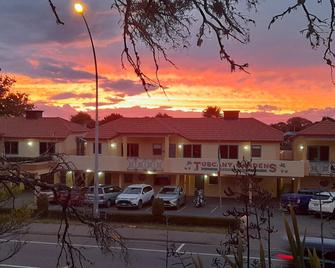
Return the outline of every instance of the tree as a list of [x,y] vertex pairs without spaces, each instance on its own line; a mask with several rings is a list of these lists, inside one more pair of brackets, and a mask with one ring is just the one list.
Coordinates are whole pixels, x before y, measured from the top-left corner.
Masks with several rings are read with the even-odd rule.
[[271,124],[271,126],[285,133],[286,132],[288,131],[288,127],[286,123],[284,122],[279,122],[277,123]]
[[24,93],[20,93],[16,92],[16,93],[11,92],[12,89],[17,80],[7,75],[0,75],[0,116],[23,116],[26,110],[32,110],[34,107],[34,105],[29,103],[28,95]]
[[221,108],[217,106],[207,106],[207,108],[203,110],[203,117],[210,118],[220,118],[222,116],[221,113]]
[[95,122],[88,113],[83,112],[79,112],[75,115],[71,116],[71,120],[70,121],[74,123],[80,124],[89,128],[94,128],[95,124]]
[[310,120],[300,117],[293,117],[287,120],[287,122],[288,130],[291,131],[296,132],[301,130],[313,124],[312,123]]
[[158,113],[154,116],[157,118],[172,118],[172,116],[168,115],[169,114],[158,112],[160,113]]
[[117,113],[112,113],[109,115],[104,117],[100,122],[101,125],[105,124],[111,121],[113,121],[119,119],[123,117],[121,114]]
[[[92,267],[92,263],[89,259],[82,251],[81,247],[75,245],[72,241],[73,238],[69,230],[71,223],[70,219],[74,219],[87,226],[89,235],[95,239],[98,246],[105,253],[117,254],[112,249],[116,247],[121,249],[120,255],[126,262],[127,258],[127,250],[122,237],[114,228],[112,224],[106,221],[99,219],[94,219],[86,210],[76,206],[70,201],[73,188],[67,186],[62,184],[52,184],[42,181],[36,173],[30,172],[24,170],[24,165],[30,165],[41,161],[42,157],[33,158],[27,161],[13,163],[4,157],[0,157],[0,228],[0,236],[5,239],[0,244],[0,262],[8,259],[15,255],[25,243],[18,239],[22,234],[22,228],[26,226],[35,218],[27,213],[31,211],[24,208],[17,208],[15,200],[15,191],[21,183],[27,189],[33,190],[37,197],[41,188],[49,190],[53,192],[55,198],[54,200],[61,208],[59,216],[59,227],[57,237],[60,249],[57,261],[56,267],[61,267],[61,261],[65,260],[69,265],[69,267],[84,267],[83,262],[87,261]],[[63,156],[58,154],[49,154],[52,160],[52,166],[49,171],[49,175],[53,177],[62,173],[66,173],[71,171],[73,182],[78,181],[84,181],[84,177],[82,173],[74,172],[77,168]],[[12,206],[10,210],[6,207],[6,202],[10,202]],[[10,239],[14,239],[16,235],[15,244],[9,243]],[[65,199],[61,199],[60,195],[64,195]],[[37,213],[34,217],[40,217]]]
[[[167,54],[170,49],[189,47],[191,42],[196,34],[196,45],[200,47],[205,39],[214,37],[217,43],[217,49],[220,60],[225,61],[230,66],[231,71],[240,70],[247,71],[248,63],[239,63],[232,56],[226,46],[227,41],[231,40],[241,44],[247,44],[250,39],[249,24],[256,24],[248,11],[257,9],[262,1],[256,0],[236,0],[232,1],[222,0],[208,0],[204,1],[194,0],[181,0],[177,1],[167,0],[162,1],[156,0],[113,0],[112,8],[116,9],[121,17],[123,46],[122,55],[122,64],[125,68],[124,59],[131,65],[146,91],[153,86],[164,88],[159,79],[159,59],[161,58],[168,62],[174,64]],[[287,6],[282,13],[273,16],[268,25],[269,30],[274,23],[292,14],[305,17],[306,23],[300,32],[304,35],[312,48],[323,48],[323,61],[333,70],[335,66],[333,62],[335,58],[335,52],[332,48],[335,17],[335,0],[329,0],[309,1],[299,0],[292,5]],[[155,70],[154,78],[147,76],[142,67],[142,47],[147,47],[150,51],[154,62]],[[57,12],[52,0],[48,0],[58,24],[63,25],[64,23]],[[316,6],[327,6],[327,11],[323,13],[313,11]],[[246,5],[247,9],[245,11],[242,5]]]

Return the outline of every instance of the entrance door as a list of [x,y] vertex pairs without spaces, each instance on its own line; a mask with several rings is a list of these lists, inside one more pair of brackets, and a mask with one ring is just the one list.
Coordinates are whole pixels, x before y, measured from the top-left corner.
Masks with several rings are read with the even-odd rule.
[[200,189],[204,190],[204,176],[202,175],[196,175],[195,178],[195,189]]

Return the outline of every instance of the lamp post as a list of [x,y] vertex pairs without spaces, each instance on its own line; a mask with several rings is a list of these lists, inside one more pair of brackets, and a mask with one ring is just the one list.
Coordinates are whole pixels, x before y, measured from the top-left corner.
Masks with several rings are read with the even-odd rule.
[[95,82],[96,86],[95,91],[96,98],[95,103],[95,142],[94,146],[95,150],[94,173],[94,195],[93,216],[95,219],[99,218],[98,192],[99,180],[99,163],[98,159],[99,149],[99,131],[98,110],[99,106],[98,97],[98,71],[96,55],[94,44],[91,32],[88,24],[84,15],[84,8],[83,4],[79,3],[75,3],[74,6],[75,11],[82,16],[84,22],[90,38],[92,49],[94,61],[95,69]]

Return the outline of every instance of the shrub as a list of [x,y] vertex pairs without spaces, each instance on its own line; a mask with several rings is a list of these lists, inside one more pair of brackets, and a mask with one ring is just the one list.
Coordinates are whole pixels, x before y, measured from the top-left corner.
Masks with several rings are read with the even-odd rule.
[[159,198],[155,198],[153,201],[152,206],[152,215],[155,217],[159,217],[163,215],[164,213],[164,202],[163,200]]
[[45,195],[41,194],[43,195],[38,195],[36,199],[37,213],[42,216],[46,216],[48,215],[49,203],[47,195]]

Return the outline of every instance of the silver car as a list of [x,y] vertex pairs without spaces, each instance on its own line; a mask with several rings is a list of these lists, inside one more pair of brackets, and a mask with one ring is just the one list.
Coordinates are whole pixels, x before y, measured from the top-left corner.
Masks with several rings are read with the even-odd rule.
[[[111,185],[99,185],[98,190],[98,204],[101,205],[108,207],[112,206],[112,204],[115,204],[115,201],[118,195],[121,194],[122,190],[120,187]],[[89,204],[93,205],[94,201],[94,186],[90,186],[92,187],[89,187],[88,192],[86,195],[86,202]]]
[[175,208],[179,209],[180,206],[186,203],[186,195],[181,186],[165,186],[160,189],[160,190],[156,197],[162,199],[164,202],[164,206],[166,207]]

